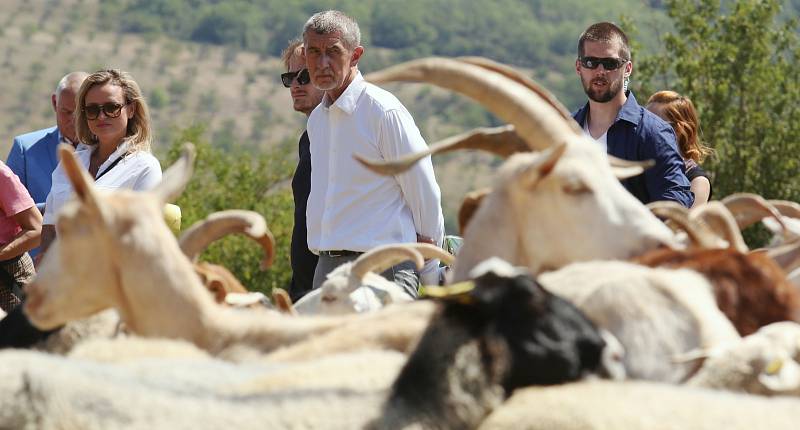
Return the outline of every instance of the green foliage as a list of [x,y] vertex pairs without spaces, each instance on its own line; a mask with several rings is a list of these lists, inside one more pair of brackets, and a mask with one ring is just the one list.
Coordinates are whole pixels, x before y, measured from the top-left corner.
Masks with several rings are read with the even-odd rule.
[[178,156],[183,142],[194,142],[197,153],[193,178],[176,203],[181,208],[183,230],[215,211],[230,209],[244,209],[256,211],[264,216],[276,240],[276,256],[272,268],[266,271],[259,271],[259,262],[263,252],[254,242],[239,235],[225,238],[212,244],[202,255],[201,260],[221,264],[230,270],[250,291],[260,291],[268,294],[275,287],[287,288],[290,280],[289,245],[293,223],[293,202],[291,190],[286,184],[294,169],[293,153],[289,141],[277,148],[256,154],[246,151],[223,151],[203,139],[203,127],[196,126],[181,131],[172,143],[163,165],[171,165]]
[[[641,94],[644,99],[656,89],[669,88],[690,97],[699,111],[704,142],[717,150],[717,156],[706,162],[706,167],[714,176],[713,182],[715,197],[720,198],[735,192],[753,192],[768,198],[800,200],[800,168],[797,155],[800,151],[800,111],[796,101],[800,99],[800,71],[796,64],[800,48],[797,35],[798,26],[796,19],[780,19],[782,2],[777,0],[736,0],[722,3],[718,0],[667,0],[668,12],[676,31],[664,35],[665,54],[649,57],[641,63],[640,74],[644,75]],[[758,241],[758,234],[748,234],[749,241]]]

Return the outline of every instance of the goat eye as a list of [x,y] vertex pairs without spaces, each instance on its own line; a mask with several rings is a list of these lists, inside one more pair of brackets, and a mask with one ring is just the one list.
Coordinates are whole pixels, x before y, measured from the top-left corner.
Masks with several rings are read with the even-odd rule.
[[582,180],[572,181],[567,183],[563,185],[563,190],[566,194],[573,195],[579,195],[588,193],[592,193],[592,189]]
[[321,301],[326,303],[330,303],[335,301],[335,297],[333,296],[324,295],[321,297]]

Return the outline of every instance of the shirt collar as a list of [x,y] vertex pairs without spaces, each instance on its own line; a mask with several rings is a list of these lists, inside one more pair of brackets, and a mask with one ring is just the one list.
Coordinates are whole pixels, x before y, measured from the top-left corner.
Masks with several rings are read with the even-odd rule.
[[629,91],[627,95],[627,99],[626,101],[618,113],[617,120],[624,120],[633,124],[637,126],[641,118],[641,107],[638,103],[632,91]]
[[360,71],[356,71],[356,74],[353,80],[335,102],[331,104],[326,96],[322,104],[327,108],[334,106],[338,108],[349,115],[353,113],[356,107],[357,102],[361,95],[366,90],[366,83]]
[[[108,168],[105,166],[109,165],[119,158],[124,157],[127,152],[130,145],[130,143],[126,138],[122,143],[118,145],[114,152],[101,164],[98,169],[98,173],[101,173]],[[95,144],[92,149],[92,151],[96,151],[99,146]]]

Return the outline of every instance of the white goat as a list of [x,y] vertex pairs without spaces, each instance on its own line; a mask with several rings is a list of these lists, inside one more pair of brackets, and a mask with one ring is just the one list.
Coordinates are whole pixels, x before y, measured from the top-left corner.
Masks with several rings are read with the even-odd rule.
[[[164,222],[161,212],[165,202],[176,198],[191,175],[191,151],[166,171],[161,184],[151,193],[118,191],[112,194],[103,194],[96,191],[85,171],[77,164],[68,148],[58,150],[77,196],[64,206],[57,221],[58,238],[42,262],[37,276],[29,286],[25,311],[33,324],[42,329],[51,329],[72,320],[83,318],[108,308],[116,308],[128,331],[141,336],[185,339],[217,355],[231,347],[247,347],[260,351],[270,351],[349,324],[354,333],[354,327],[368,327],[388,318],[396,324],[414,317],[402,309],[371,314],[334,317],[293,317],[256,310],[232,310],[216,304],[202,285],[192,266]],[[351,346],[358,348],[381,347],[405,349],[420,335],[419,331],[387,340],[377,335],[369,339],[377,343],[361,342]],[[432,304],[421,304],[417,309],[429,319],[433,309]]]
[[424,258],[436,258],[452,265],[453,257],[441,248],[427,244],[410,244],[385,245],[374,249],[358,257],[355,261],[341,265],[329,274],[323,284],[317,289],[310,292],[295,304],[294,308],[300,314],[338,314],[366,312],[379,309],[390,303],[408,302],[413,299],[406,290],[377,274],[394,265],[407,260],[414,261],[418,268],[422,267]]
[[744,338],[739,342],[733,342],[713,348],[703,355],[708,356],[699,372],[688,381],[688,385],[767,395],[789,395],[800,396],[800,325],[793,322],[781,322],[771,324]]
[[452,282],[468,279],[469,269],[489,257],[497,256],[516,266],[524,266],[536,273],[557,268],[572,262],[600,259],[625,259],[663,245],[677,247],[678,243],[669,229],[619,184],[618,179],[643,172],[642,164],[613,162],[617,168],[609,167],[609,158],[598,146],[589,142],[557,102],[542,89],[507,70],[477,62],[432,58],[412,61],[368,75],[367,79],[377,83],[399,81],[426,82],[454,90],[475,99],[501,118],[513,124],[520,138],[531,148],[543,152],[514,155],[503,165],[492,190],[484,199],[464,233],[464,243],[453,269]]
[[478,430],[599,430],[616,429],[639,430],[717,430],[723,428],[727,430],[796,430],[800,399],[788,398],[765,398],[760,396],[639,381],[614,382],[595,380],[549,387],[530,387],[519,390],[480,425]]
[[624,362],[627,376],[631,378],[670,382],[681,382],[698,370],[699,362],[676,362],[674,357],[699,348],[711,348],[740,339],[735,328],[717,306],[710,283],[703,276],[689,270],[653,269],[626,262],[599,261],[571,264],[557,271],[541,274],[538,279],[546,289],[567,299],[585,313],[590,320],[616,337],[625,349]]

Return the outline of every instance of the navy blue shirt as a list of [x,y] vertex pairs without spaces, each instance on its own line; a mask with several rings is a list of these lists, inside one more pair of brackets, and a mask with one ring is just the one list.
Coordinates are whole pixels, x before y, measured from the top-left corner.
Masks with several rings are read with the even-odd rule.
[[306,208],[311,186],[311,166],[310,143],[307,132],[304,132],[299,143],[299,158],[298,165],[292,180],[292,188],[295,207],[294,214],[294,225],[290,247],[291,256],[292,278],[288,293],[294,303],[312,289],[312,284],[318,257],[308,250],[306,216]]
[[[638,104],[632,92],[629,91],[625,102],[607,133],[607,153],[622,159],[634,161],[655,160],[655,166],[646,170],[644,174],[621,181],[626,189],[643,203],[664,200],[676,201],[686,207],[690,207],[695,199],[690,189],[690,183],[686,176],[684,162],[677,148],[676,138],[672,127],[656,115]],[[589,108],[589,102],[585,106],[574,113],[573,118],[583,127]]]

